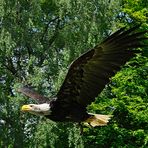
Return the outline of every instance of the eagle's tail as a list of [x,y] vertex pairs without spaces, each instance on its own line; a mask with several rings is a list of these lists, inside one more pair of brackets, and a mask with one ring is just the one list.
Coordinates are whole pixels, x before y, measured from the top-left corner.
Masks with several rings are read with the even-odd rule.
[[84,122],[85,125],[89,125],[93,127],[98,126],[103,126],[107,125],[107,124],[112,116],[113,115],[108,115],[94,114],[90,114],[89,112],[90,117],[86,120]]

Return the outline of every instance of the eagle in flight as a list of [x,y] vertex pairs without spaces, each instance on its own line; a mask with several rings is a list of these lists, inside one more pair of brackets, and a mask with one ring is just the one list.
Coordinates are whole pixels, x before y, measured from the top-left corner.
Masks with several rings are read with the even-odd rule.
[[18,91],[31,98],[35,99],[39,104],[35,104],[23,105],[21,109],[22,111],[31,113],[37,115],[42,115],[54,121],[59,122],[76,122],[80,123],[83,122],[88,124],[92,126],[101,126],[106,125],[111,117],[111,115],[105,115],[88,113],[86,107],[93,102],[98,95],[104,89],[105,85],[109,83],[111,77],[115,75],[121,68],[122,66],[139,52],[136,48],[147,46],[144,42],[148,39],[145,35],[147,31],[138,31],[139,26],[137,26],[127,30],[125,27],[115,32],[102,42],[90,50],[83,54],[74,61],[71,64],[65,79],[57,94],[54,98],[48,98],[43,96],[39,94],[35,91],[28,87],[21,87]]

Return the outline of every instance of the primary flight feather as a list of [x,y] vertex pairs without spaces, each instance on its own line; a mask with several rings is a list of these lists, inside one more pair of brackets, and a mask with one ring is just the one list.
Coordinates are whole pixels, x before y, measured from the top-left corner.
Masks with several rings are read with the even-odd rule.
[[87,113],[86,106],[93,102],[98,95],[104,88],[107,83],[109,83],[111,77],[115,75],[117,71],[119,71],[123,65],[138,53],[140,52],[134,48],[148,46],[143,42],[148,39],[145,36],[146,31],[140,32],[136,31],[139,27],[139,25],[128,30],[126,28],[122,28],[110,36],[105,40],[93,48],[82,55],[78,58],[71,64],[65,79],[59,91],[56,96],[52,100],[39,94],[31,89],[27,87],[20,88],[18,91],[26,95],[27,96],[37,100],[39,104],[31,104],[22,106],[22,111],[30,112],[30,113],[38,115],[43,115],[48,118],[54,121],[58,121],[62,122],[66,121],[79,122],[85,122],[93,126],[99,126],[106,125],[112,115],[102,115]]

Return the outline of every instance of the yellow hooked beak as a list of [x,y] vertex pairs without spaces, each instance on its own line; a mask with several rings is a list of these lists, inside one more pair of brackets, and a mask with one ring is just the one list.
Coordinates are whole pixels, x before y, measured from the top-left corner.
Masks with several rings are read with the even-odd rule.
[[31,109],[30,105],[24,105],[21,107],[21,111],[30,111]]

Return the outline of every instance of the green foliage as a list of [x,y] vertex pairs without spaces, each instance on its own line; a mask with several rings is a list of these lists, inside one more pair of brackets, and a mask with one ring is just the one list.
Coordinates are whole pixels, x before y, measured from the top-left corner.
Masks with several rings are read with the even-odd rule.
[[[41,147],[49,147],[53,148],[58,147],[72,147],[79,148],[79,147],[83,148],[83,142],[80,134],[80,130],[78,126],[78,125],[70,123],[55,123],[51,122],[48,120],[44,121],[46,122],[41,121],[38,125],[37,131],[35,136],[36,142],[36,144],[35,142],[36,148],[39,144]],[[40,137],[38,136],[41,135]]]
[[143,22],[141,29],[147,29],[147,2],[138,0],[134,1],[128,0],[124,0],[122,4],[122,10],[120,4],[120,0],[117,1],[113,0],[109,1],[87,0],[76,1],[68,0],[61,0],[57,1],[53,0],[42,0],[38,1],[34,0],[29,1],[25,0],[11,1],[5,0],[1,0],[0,5],[0,16],[1,18],[0,25],[0,95],[0,147],[52,147],[68,147],[72,148],[95,147],[146,147],[148,144],[147,124],[148,114],[147,100],[148,84],[147,80],[148,72],[148,62],[146,56],[146,52],[134,59],[125,66],[123,70],[116,75],[111,82],[97,99],[95,103],[88,107],[88,110],[95,113],[110,114],[115,114],[109,126],[94,128],[94,129],[85,127],[83,135],[80,132],[80,128],[77,124],[67,123],[57,123],[28,114],[24,114],[20,112],[20,107],[24,104],[33,102],[33,100],[27,98],[17,93],[16,89],[22,85],[29,84],[35,87],[37,91],[47,96],[55,95],[63,81],[69,64],[81,54],[94,46],[101,40],[118,28],[117,26],[129,25],[136,20]]
[[138,21],[145,23],[147,22],[148,8],[148,1],[146,0],[138,0],[134,1],[130,0],[123,0],[124,7],[123,10],[126,14],[130,16],[130,18],[131,18]]

